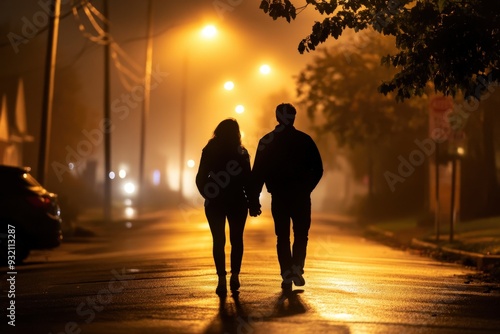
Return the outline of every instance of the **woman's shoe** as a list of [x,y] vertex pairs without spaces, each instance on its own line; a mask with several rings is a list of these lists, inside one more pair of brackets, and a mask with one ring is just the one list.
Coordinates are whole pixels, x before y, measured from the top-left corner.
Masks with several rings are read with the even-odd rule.
[[238,275],[236,274],[232,274],[230,280],[230,287],[231,291],[236,291],[240,288],[240,284]]
[[216,292],[217,295],[222,296],[226,295],[227,293],[227,284],[226,277],[224,276],[219,276],[218,284],[215,292]]

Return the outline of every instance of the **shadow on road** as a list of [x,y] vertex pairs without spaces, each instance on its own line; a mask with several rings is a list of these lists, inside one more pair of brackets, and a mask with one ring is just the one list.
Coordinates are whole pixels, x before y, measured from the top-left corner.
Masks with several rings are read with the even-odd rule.
[[292,316],[306,313],[308,309],[305,304],[301,299],[299,295],[304,290],[296,290],[291,292],[278,294],[269,310],[256,310],[249,312],[242,303],[239,297],[239,293],[232,294],[231,298],[225,297],[219,297],[219,305],[218,314],[205,330],[205,333],[250,333],[255,330],[254,326],[259,322],[268,321],[272,319]]
[[274,308],[274,317],[285,317],[300,314],[306,313],[307,309],[300,297],[299,294],[303,292],[303,290],[295,290],[290,292],[280,294],[275,303]]
[[[238,293],[234,294],[230,297],[220,297],[218,313],[205,330],[204,333],[222,333],[226,334],[235,333],[253,333],[268,332],[277,325],[274,320],[310,314],[312,318],[318,317],[314,311],[310,312],[311,308],[302,299],[300,295],[304,290],[295,290],[287,293],[279,293],[273,298],[271,303],[266,304],[267,308],[259,302],[242,303]],[[319,323],[315,324],[316,328],[322,331],[328,330],[328,332],[346,334],[350,333],[349,328],[343,325],[335,325],[323,323],[318,319]],[[302,326],[301,321],[297,319],[297,321],[287,322],[279,321],[279,326],[283,332],[289,331],[294,332],[294,326]],[[257,306],[258,310],[249,310],[249,305]]]
[[206,333],[241,333],[248,332],[249,328],[251,331],[251,323],[259,319],[251,320],[253,315],[249,315],[241,303],[239,297],[239,293],[232,293],[231,299],[234,301],[228,304],[226,296],[219,296],[219,306],[218,313],[214,320],[209,325],[205,332]]

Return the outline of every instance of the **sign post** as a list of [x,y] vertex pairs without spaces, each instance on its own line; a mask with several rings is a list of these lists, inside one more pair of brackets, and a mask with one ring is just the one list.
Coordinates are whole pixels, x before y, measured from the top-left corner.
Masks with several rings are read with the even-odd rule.
[[431,99],[429,106],[429,132],[430,138],[434,140],[436,144],[435,155],[435,193],[434,191],[435,199],[435,206],[434,215],[435,225],[436,241],[439,242],[440,238],[440,180],[439,166],[440,156],[440,143],[443,138],[448,138],[451,130],[448,118],[448,114],[453,111],[453,101],[450,97],[442,96],[436,96]]

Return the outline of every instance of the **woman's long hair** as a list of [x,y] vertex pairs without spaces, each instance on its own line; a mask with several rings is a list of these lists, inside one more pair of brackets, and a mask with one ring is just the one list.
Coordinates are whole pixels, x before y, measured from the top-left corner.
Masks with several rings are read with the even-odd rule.
[[236,120],[232,118],[228,118],[219,123],[214,132],[212,137],[209,142],[231,150],[235,150],[239,149],[242,145],[241,140],[241,136],[238,124]]

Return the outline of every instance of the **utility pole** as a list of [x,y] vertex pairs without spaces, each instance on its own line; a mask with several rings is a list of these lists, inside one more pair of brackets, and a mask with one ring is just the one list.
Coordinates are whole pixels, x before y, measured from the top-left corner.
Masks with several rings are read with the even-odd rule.
[[61,0],[53,0],[50,6],[50,10],[53,15],[49,18],[48,31],[48,38],[45,69],[45,77],[43,93],[42,111],[40,137],[38,167],[38,180],[43,186],[47,182],[49,150],[51,133],[51,127],[53,103],[54,87],[56,60],[58,36],[60,13]]
[[148,0],[148,19],[146,55],[145,68],[144,88],[143,105],[141,122],[140,151],[139,180],[139,190],[138,207],[139,213],[143,208],[143,201],[145,185],[144,177],[145,171],[145,156],[146,144],[145,146],[146,138],[146,129],[150,108],[151,83],[152,63],[153,48],[152,44],[153,40],[153,0]]
[[456,183],[456,179],[457,159],[455,151],[453,154],[452,163],[451,185],[450,214],[449,241],[452,242],[454,241],[454,231],[456,214],[455,203]]
[[439,152],[440,148],[440,144],[436,141],[435,158],[435,218],[434,216],[435,222],[435,226],[436,242],[438,242],[439,244],[440,238],[440,177],[439,168],[440,156]]
[[186,145],[187,102],[187,93],[189,58],[187,50],[184,55],[182,67],[181,99],[180,120],[180,150],[179,173],[179,201],[180,203],[184,202],[184,169],[185,165]]
[[110,108],[110,44],[111,40],[109,37],[109,0],[104,0],[104,17],[108,20],[104,27],[106,35],[106,43],[104,47],[104,102],[103,109],[104,107],[104,120],[106,124],[104,134],[104,163],[105,167],[104,178],[104,219],[105,223],[111,222],[112,215],[111,196],[111,181],[110,177],[111,167],[111,132],[112,124]]

